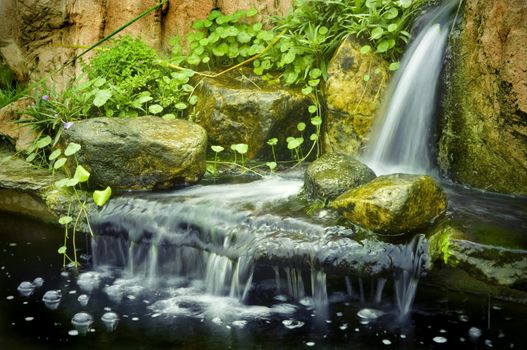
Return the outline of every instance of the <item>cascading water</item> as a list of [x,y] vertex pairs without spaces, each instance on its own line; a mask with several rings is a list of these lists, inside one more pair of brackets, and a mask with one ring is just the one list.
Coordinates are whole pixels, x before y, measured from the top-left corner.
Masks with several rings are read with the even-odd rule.
[[[355,240],[356,232],[352,229],[336,226],[325,226],[304,220],[277,216],[266,212],[266,207],[272,201],[284,199],[301,191],[302,179],[272,177],[248,184],[199,186],[166,194],[145,194],[120,197],[112,200],[92,222],[96,236],[91,240],[94,264],[98,270],[106,266],[121,268],[124,277],[143,281],[142,286],[155,289],[164,284],[168,278],[185,279],[184,285],[202,285],[192,290],[200,299],[204,295],[229,297],[242,301],[246,300],[256,284],[261,282],[255,271],[270,271],[274,293],[289,300],[312,305],[319,315],[324,315],[330,299],[326,280],[335,274],[349,273],[359,278],[360,300],[365,301],[362,276],[378,280],[374,301],[380,304],[384,287],[388,277],[392,275],[396,300],[401,304],[410,305],[416,290],[412,287],[426,267],[426,240],[419,238],[408,244],[391,244],[370,239]],[[127,287],[120,278],[105,289],[110,298],[118,300],[124,296]],[[182,308],[179,294],[171,306],[180,312]],[[409,307],[397,308],[402,315],[408,313]],[[348,281],[350,297],[354,298]],[[188,295],[184,301],[188,304]]]
[[454,19],[453,13],[458,1],[451,0],[423,16],[418,22],[417,28],[421,28],[416,37],[404,54],[399,71],[395,75],[389,88],[385,103],[373,128],[370,139],[362,158],[378,175],[396,173],[428,174],[432,172],[433,162],[430,143],[431,139],[436,100],[436,93],[449,31]]

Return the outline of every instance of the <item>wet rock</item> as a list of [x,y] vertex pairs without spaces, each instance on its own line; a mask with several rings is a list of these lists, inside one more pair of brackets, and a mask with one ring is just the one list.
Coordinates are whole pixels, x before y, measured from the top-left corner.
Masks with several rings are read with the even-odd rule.
[[34,103],[33,98],[22,98],[7,105],[0,109],[0,136],[5,136],[14,144],[17,151],[22,152],[28,149],[38,135],[36,131],[29,125],[26,125],[16,122],[28,117],[23,115],[25,109]]
[[346,192],[333,201],[332,206],[341,212],[343,216],[355,223],[377,232],[391,234],[412,231],[423,227],[445,212],[447,205],[447,197],[439,186],[431,177],[423,175],[395,174],[382,176],[366,184]]
[[103,187],[110,186],[115,189],[139,189],[168,188],[176,185],[197,182],[205,172],[205,153],[207,138],[205,131],[198,125],[182,120],[166,121],[157,117],[147,116],[138,118],[94,118],[78,122],[64,132],[64,143],[75,142],[83,146],[78,155],[78,161],[91,173],[90,182],[91,186]]
[[462,232],[450,226],[447,225],[434,232],[429,241],[429,251],[430,256],[433,261],[441,261],[445,264],[456,268],[464,270],[474,277],[487,283],[501,286],[510,287],[523,284],[527,282],[527,251],[519,249],[512,249],[469,241]]
[[209,78],[204,79],[201,86],[197,92],[198,98],[196,122],[206,129],[210,145],[220,145],[227,149],[233,144],[246,143],[248,147],[247,158],[255,157],[260,151],[268,151],[269,147],[265,142],[271,138],[278,138],[280,142],[277,148],[286,150],[286,144],[282,141],[289,136],[299,136],[296,127],[297,123],[306,121],[308,114],[307,109],[309,101],[302,95],[300,91],[272,86],[260,79],[255,82],[241,76],[230,76],[213,79]]
[[458,35],[452,39],[452,49],[447,67],[448,74],[445,95],[442,103],[445,116],[442,127],[442,134],[439,144],[439,162],[443,171],[454,180],[488,190],[506,193],[527,194],[527,84],[527,47],[527,3],[523,0],[498,0],[491,3],[481,0],[465,1],[463,21]]
[[325,121],[324,148],[325,152],[342,152],[348,154],[357,154],[360,148],[366,143],[368,134],[371,128],[376,112],[380,106],[380,99],[387,85],[389,78],[388,63],[371,51],[365,54],[360,53],[361,44],[350,36],[340,46],[331,60],[328,67],[328,79],[324,87],[324,92],[328,109],[328,114]]
[[309,165],[305,173],[305,181],[304,185],[307,191],[310,196],[325,199],[334,199],[346,191],[364,184],[376,178],[375,174],[369,167],[353,157],[337,153],[330,153],[322,156]]

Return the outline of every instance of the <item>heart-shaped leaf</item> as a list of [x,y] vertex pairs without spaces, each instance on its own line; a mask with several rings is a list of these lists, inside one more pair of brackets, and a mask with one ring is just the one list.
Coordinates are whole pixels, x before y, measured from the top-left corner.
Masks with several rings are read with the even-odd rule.
[[108,200],[111,196],[112,192],[110,187],[108,186],[105,190],[99,191],[101,190],[97,190],[93,192],[93,199],[96,205],[99,206],[103,206]]

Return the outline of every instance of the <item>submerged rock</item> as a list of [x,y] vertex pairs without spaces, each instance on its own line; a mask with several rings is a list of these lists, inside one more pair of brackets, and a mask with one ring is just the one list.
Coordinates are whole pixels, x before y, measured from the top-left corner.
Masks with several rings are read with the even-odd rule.
[[166,121],[157,117],[148,116],[136,118],[125,119],[119,118],[95,118],[77,122],[64,132],[64,143],[74,142],[80,144],[82,148],[78,154],[78,160],[90,173],[90,185],[102,187],[110,186],[115,189],[139,189],[168,188],[176,185],[195,182],[201,178],[205,171],[205,153],[207,141],[206,133],[199,125],[183,120]]
[[270,149],[266,142],[269,138],[279,138],[279,143],[276,149],[288,151],[283,140],[289,136],[299,136],[299,131],[295,128],[299,122],[305,122],[308,114],[307,109],[309,101],[300,91],[270,85],[257,77],[252,81],[253,77],[243,79],[232,76],[224,76],[215,79],[209,78],[203,79],[201,86],[197,91],[198,100],[195,121],[207,131],[210,145],[220,145],[227,149],[233,144],[244,143],[248,145],[247,157],[252,158],[262,151],[269,151]]
[[324,92],[328,109],[328,113],[325,121],[324,148],[325,152],[342,152],[348,154],[357,154],[360,148],[365,144],[375,116],[380,104],[380,99],[387,85],[389,78],[388,63],[372,51],[364,54],[360,53],[361,45],[351,35],[340,46],[328,65],[328,79],[324,88]]
[[305,173],[305,181],[304,185],[307,191],[310,196],[325,199],[333,199],[345,192],[351,189],[366,183],[376,178],[375,174],[369,167],[353,157],[337,153],[330,153],[322,156],[309,165]]
[[452,40],[452,51],[447,66],[446,93],[442,102],[444,113],[441,138],[439,144],[439,162],[442,169],[449,176],[456,181],[495,192],[527,194],[527,73],[527,52],[525,43],[527,42],[527,3],[523,0],[500,0],[489,2],[481,0],[469,0],[464,3],[464,18],[459,36]]
[[343,216],[352,221],[376,232],[392,234],[411,231],[424,227],[434,219],[445,212],[447,205],[447,197],[439,186],[431,177],[423,175],[394,174],[381,176],[366,184],[346,192],[333,201],[332,206],[341,212]]

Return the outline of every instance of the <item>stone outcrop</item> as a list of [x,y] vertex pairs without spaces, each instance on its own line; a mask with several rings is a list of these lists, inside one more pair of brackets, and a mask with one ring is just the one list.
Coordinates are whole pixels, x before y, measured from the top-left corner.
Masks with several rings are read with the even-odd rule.
[[439,147],[439,162],[444,172],[456,181],[492,191],[521,194],[527,194],[527,12],[527,3],[523,0],[502,0],[489,2],[481,0],[465,0],[464,16],[459,35],[451,40],[453,45],[448,69],[449,73],[446,94],[443,100],[444,119]]
[[37,136],[37,132],[29,125],[26,125],[16,122],[28,117],[22,114],[25,109],[34,103],[33,99],[29,98],[22,98],[7,105],[0,109],[0,136],[3,136],[9,139],[15,146],[15,150],[22,152],[27,150],[31,145]]
[[82,148],[77,155],[78,162],[90,172],[90,185],[99,188],[110,186],[114,189],[140,189],[169,188],[174,186],[198,181],[205,172],[205,155],[207,140],[205,131],[198,125],[182,120],[166,121],[158,117],[147,116],[135,118],[94,118],[77,122],[63,133],[64,144],[72,142],[80,144]]
[[352,221],[376,232],[391,234],[413,231],[424,227],[436,218],[445,212],[447,205],[447,197],[439,186],[431,177],[423,175],[394,174],[381,176],[366,184],[346,192],[332,201],[332,206],[341,212],[343,216]]
[[338,153],[329,153],[320,157],[308,166],[305,173],[304,182],[304,186],[310,196],[315,198],[328,199],[333,199],[345,192],[373,180],[376,176],[374,172],[369,167],[353,157]]
[[[158,4],[159,0],[131,1],[117,1],[95,0],[88,1],[68,0],[2,0],[0,6],[0,53],[5,59],[10,68],[15,72],[20,80],[28,79],[36,81],[59,68],[88,47],[148,9]],[[121,32],[141,37],[154,48],[168,48],[171,38],[175,35],[185,36],[190,30],[192,22],[206,17],[211,10],[218,9],[228,14],[243,8],[255,8],[261,11],[261,17],[278,14],[285,15],[290,8],[293,0],[251,0],[242,2],[230,0],[170,0],[160,8],[148,14]],[[48,77],[59,89],[80,74],[80,64],[74,63]],[[89,53],[87,59],[94,53]]]
[[306,121],[308,114],[307,108],[310,101],[297,90],[278,87],[267,83],[260,79],[250,81],[242,75],[232,75],[213,78],[204,78],[196,92],[198,99],[196,107],[196,116],[194,121],[202,126],[207,132],[210,145],[220,145],[227,149],[233,144],[244,143],[248,145],[247,157],[251,158],[270,149],[266,142],[270,138],[279,138],[279,143],[276,150],[286,149],[284,139],[289,136],[298,136],[297,123]]
[[342,152],[348,154],[357,154],[362,146],[364,146],[389,79],[388,63],[372,51],[364,54],[360,53],[361,45],[353,37],[349,37],[341,44],[328,65],[328,79],[323,89],[329,111],[325,121],[325,128],[323,145],[326,152]]

